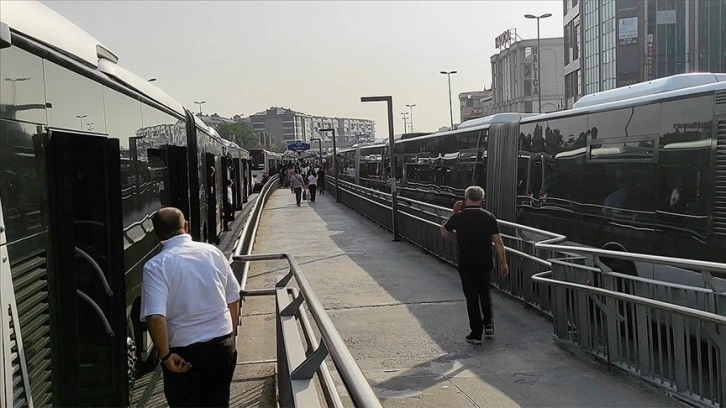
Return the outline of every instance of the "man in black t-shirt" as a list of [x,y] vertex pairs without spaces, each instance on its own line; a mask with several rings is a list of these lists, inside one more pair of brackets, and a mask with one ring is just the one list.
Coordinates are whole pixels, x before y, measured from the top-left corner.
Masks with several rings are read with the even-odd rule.
[[466,301],[471,332],[466,338],[467,342],[474,344],[481,344],[482,333],[491,337],[494,333],[492,306],[489,286],[491,273],[493,268],[493,257],[492,244],[496,252],[499,272],[503,275],[508,274],[508,267],[503,243],[495,216],[481,207],[484,197],[484,190],[478,186],[471,186],[466,189],[463,209],[459,210],[460,204],[455,205],[455,213],[440,227],[442,236],[448,239],[455,230],[458,247],[458,268]]

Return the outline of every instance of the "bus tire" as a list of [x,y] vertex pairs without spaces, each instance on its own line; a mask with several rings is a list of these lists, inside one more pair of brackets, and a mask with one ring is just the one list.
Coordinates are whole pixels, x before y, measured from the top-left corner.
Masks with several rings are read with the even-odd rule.
[[[598,257],[602,263],[608,266],[612,271],[632,276],[637,276],[637,268],[633,262],[619,259],[603,257]],[[620,244],[615,242],[609,242],[602,246],[602,249],[613,251],[628,252],[626,248]]]

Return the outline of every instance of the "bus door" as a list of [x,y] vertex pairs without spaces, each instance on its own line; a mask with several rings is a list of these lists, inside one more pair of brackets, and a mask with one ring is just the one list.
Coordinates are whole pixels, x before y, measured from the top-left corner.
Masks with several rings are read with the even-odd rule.
[[241,210],[244,197],[244,179],[242,176],[242,159],[236,158],[234,160],[234,177],[235,181],[234,200],[234,206],[235,210]]
[[205,153],[206,174],[207,180],[206,186],[207,204],[207,237],[208,242],[216,242],[219,232],[217,226],[219,217],[217,209],[217,194],[216,190],[217,186],[216,179],[216,166],[214,153]]
[[[229,200],[227,186],[230,179],[234,185],[233,163],[233,159],[225,156],[221,157],[222,173],[222,191],[223,203],[225,203]],[[232,207],[234,210],[234,192],[235,188],[233,185],[232,203]]]
[[54,406],[115,406],[128,404],[128,370],[126,313],[123,259],[119,141],[99,135],[81,134],[50,130],[45,138],[46,151],[50,241],[51,247],[49,283],[52,293],[49,299],[52,331]]
[[188,221],[190,218],[190,209],[189,198],[190,200],[188,173],[187,148],[182,146],[166,145],[166,158],[168,178],[169,205],[177,208],[181,210]]

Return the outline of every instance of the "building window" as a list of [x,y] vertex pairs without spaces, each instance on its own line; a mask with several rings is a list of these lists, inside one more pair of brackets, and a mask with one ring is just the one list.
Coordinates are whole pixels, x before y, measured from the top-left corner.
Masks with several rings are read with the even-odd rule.
[[531,57],[532,55],[532,47],[530,46],[526,46],[524,49],[524,58],[526,59]]
[[532,102],[530,101],[525,101],[524,104],[524,108],[525,112],[523,113],[532,113]]

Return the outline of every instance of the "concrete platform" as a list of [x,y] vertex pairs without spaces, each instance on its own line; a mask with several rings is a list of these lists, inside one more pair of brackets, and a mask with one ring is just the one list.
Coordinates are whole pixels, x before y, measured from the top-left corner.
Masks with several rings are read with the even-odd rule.
[[[496,336],[482,345],[471,345],[463,341],[468,329],[464,300],[458,276],[454,268],[431,257],[406,242],[391,242],[392,235],[326,195],[297,207],[290,190],[280,189],[271,198],[264,211],[254,253],[292,252],[355,358],[386,407],[483,407],[487,406],[630,407],[682,406],[679,402],[647,384],[616,370],[610,372],[605,365],[585,355],[559,347],[553,339],[551,322],[501,293],[494,292]],[[247,361],[274,357],[274,327],[272,299],[252,299],[246,303],[239,346]],[[285,262],[253,263],[248,287],[269,287],[288,270]],[[262,364],[257,364],[260,373],[267,373]],[[334,367],[329,361],[328,366],[337,378]],[[344,389],[339,381],[338,388],[343,394]]]

